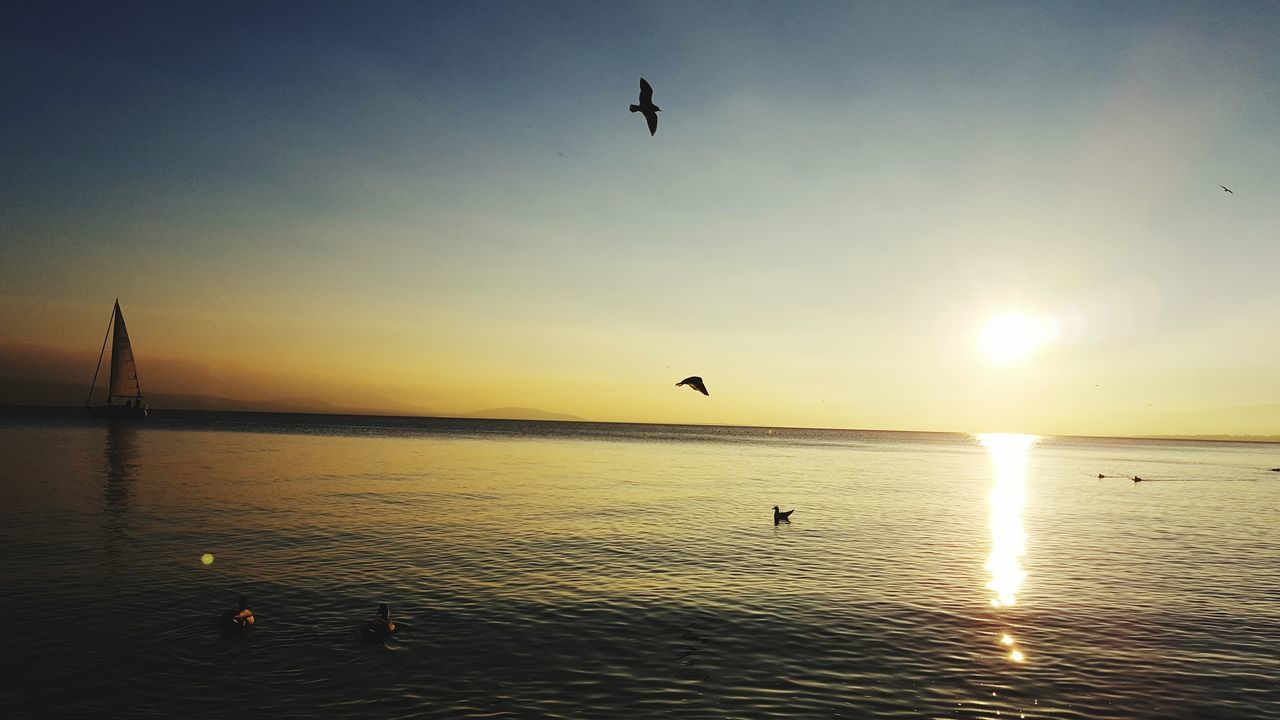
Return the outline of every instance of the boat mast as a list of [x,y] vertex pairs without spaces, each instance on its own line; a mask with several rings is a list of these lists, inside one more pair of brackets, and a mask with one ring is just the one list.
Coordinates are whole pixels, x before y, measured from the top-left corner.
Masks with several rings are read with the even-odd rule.
[[[95,371],[88,398],[86,401],[86,406],[91,405],[93,391],[96,385],[96,379],[100,371],[101,361],[105,351],[105,347],[110,334],[115,315],[115,310],[113,306],[113,310],[109,319],[108,325],[100,353],[97,365],[95,367]],[[118,306],[118,297],[115,302],[115,306]]]

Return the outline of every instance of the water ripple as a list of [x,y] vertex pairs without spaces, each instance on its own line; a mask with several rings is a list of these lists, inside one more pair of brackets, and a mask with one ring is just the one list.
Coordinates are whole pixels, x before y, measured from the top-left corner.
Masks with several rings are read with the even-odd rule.
[[[741,717],[862,717],[1057,718],[1277,717],[1280,669],[1280,536],[1273,519],[1280,483],[1250,480],[1275,448],[1042,439],[1027,454],[1016,603],[990,604],[992,463],[980,443],[961,436],[764,432],[759,429],[546,429],[537,424],[469,424],[462,430],[351,420],[305,428],[276,417],[192,422],[110,434],[88,423],[9,425],[0,440],[9,476],[0,484],[1,612],[43,620],[17,625],[4,661],[6,675],[24,688],[32,716],[168,717],[185,712],[282,718],[387,716],[456,718]],[[245,637],[221,638],[214,620],[241,592],[249,595],[260,625]],[[379,602],[390,602],[400,631],[386,645],[359,645],[359,629]],[[1101,463],[1203,481],[1135,486],[1093,479]],[[773,526],[769,506],[797,507],[791,525]]]

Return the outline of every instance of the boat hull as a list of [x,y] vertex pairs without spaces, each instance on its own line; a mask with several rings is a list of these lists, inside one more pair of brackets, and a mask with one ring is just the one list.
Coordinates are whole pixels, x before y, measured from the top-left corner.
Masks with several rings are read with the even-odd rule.
[[147,418],[147,411],[145,407],[130,407],[126,405],[89,405],[87,408],[91,416],[97,418],[116,419],[139,420]]

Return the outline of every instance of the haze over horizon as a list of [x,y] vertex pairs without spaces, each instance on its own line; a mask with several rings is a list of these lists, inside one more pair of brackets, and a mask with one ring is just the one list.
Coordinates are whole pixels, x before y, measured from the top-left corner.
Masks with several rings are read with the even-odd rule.
[[[480,3],[339,5],[225,3],[209,6],[50,4],[13,9],[1,33],[8,110],[0,128],[0,380],[88,384],[114,298],[121,298],[146,392],[246,399],[314,398],[340,406],[459,414],[514,405],[604,421],[1086,434],[1280,434],[1277,236],[1280,219],[1280,6],[1269,3],[874,4],[678,3]],[[1053,327],[1035,347],[983,349],[984,330],[997,317],[1043,318]],[[629,109],[645,76],[663,113],[656,138]],[[710,398],[673,385],[693,373],[706,378]]]

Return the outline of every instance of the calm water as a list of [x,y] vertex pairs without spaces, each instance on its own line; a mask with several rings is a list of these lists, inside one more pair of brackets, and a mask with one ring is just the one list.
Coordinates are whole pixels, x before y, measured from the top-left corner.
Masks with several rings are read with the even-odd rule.
[[[592,718],[946,717],[1107,718],[1280,717],[1280,472],[1280,446],[926,434],[162,412],[145,424],[107,426],[64,411],[0,413],[0,609],[10,624],[4,649],[3,716],[164,716]],[[385,646],[359,646],[356,633],[380,601],[390,603],[403,631]],[[220,639],[214,617],[248,593],[260,625],[249,637]],[[773,526],[770,506],[797,507],[791,525]],[[1094,478],[1098,473],[1142,475],[1148,482]]]

